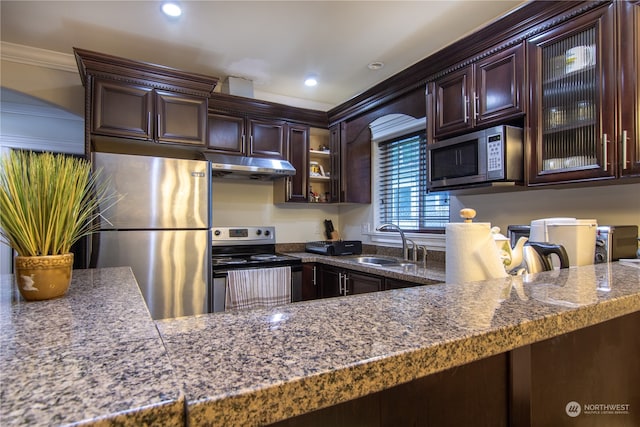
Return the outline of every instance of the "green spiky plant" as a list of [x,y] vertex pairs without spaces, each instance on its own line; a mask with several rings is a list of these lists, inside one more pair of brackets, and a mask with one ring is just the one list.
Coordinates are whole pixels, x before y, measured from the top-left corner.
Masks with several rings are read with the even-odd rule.
[[72,245],[81,238],[96,231],[97,227],[96,219],[99,205],[104,208],[106,202],[115,202],[115,197],[108,189],[108,180],[99,180],[101,171],[93,172],[89,161],[60,154],[28,152],[13,150],[0,157],[0,236],[21,256],[59,255],[69,253]]

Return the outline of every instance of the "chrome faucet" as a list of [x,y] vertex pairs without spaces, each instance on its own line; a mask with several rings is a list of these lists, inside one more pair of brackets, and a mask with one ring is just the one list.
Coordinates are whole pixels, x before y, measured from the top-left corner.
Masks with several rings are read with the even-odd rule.
[[407,240],[402,229],[398,226],[394,224],[390,223],[386,223],[381,225],[376,228],[377,231],[384,231],[385,228],[389,228],[399,232],[402,240],[402,247],[403,259],[408,262],[408,249]]

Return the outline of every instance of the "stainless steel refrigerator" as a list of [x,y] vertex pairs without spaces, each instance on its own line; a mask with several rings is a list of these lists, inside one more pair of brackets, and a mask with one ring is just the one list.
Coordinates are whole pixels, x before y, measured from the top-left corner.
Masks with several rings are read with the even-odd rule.
[[131,266],[134,274],[153,319],[159,319],[199,314],[208,312],[208,292],[211,279],[211,175],[209,161],[173,159],[146,156],[104,153],[92,153],[95,169],[103,168],[104,177],[109,177],[115,192],[123,199],[102,213],[99,233],[94,234],[91,252],[91,266],[100,267]]

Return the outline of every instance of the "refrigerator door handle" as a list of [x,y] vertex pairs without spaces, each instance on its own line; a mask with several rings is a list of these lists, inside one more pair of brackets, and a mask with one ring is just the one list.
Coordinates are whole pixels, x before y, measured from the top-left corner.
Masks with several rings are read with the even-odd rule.
[[97,268],[97,264],[99,255],[100,240],[100,236],[101,232],[95,232],[89,236],[90,242],[89,247],[90,255],[89,260],[89,264],[88,268]]

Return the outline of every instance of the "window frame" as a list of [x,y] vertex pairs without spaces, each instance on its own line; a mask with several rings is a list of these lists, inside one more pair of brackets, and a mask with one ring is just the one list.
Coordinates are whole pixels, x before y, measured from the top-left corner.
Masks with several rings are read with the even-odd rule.
[[[417,130],[413,129],[403,133],[395,133],[394,137],[389,136],[375,139],[372,139],[372,153],[373,157],[372,172],[374,177],[380,176],[380,171],[381,167],[380,162],[380,145],[386,143],[405,139],[418,135],[423,135],[423,143],[426,144],[426,137],[424,128]],[[381,210],[380,189],[381,189],[380,180],[374,179],[372,206],[372,215],[374,219],[374,224],[379,225],[383,221],[380,215]],[[415,236],[428,237],[428,235],[443,235],[445,231],[445,225],[439,227],[427,227],[416,230],[407,230],[406,232]],[[426,188],[426,180],[425,185],[423,197],[427,197]],[[451,196],[447,193],[445,193],[448,200],[451,201]],[[449,209],[449,220],[446,222],[450,222],[451,216],[451,212]],[[378,233],[389,233],[387,232],[375,232]],[[452,206],[449,203],[449,208]]]

